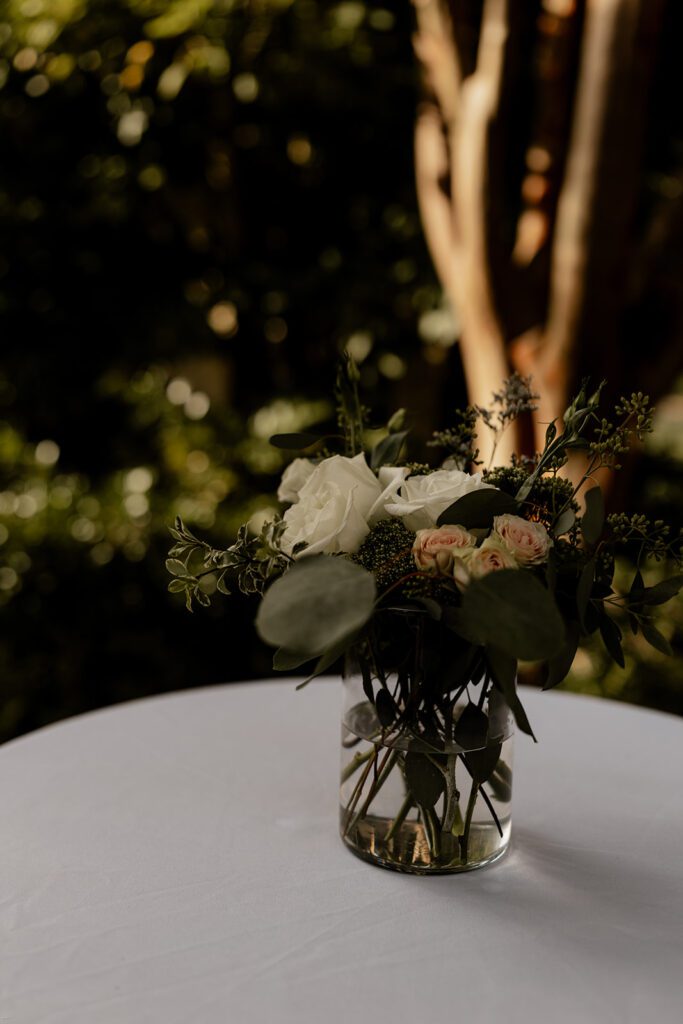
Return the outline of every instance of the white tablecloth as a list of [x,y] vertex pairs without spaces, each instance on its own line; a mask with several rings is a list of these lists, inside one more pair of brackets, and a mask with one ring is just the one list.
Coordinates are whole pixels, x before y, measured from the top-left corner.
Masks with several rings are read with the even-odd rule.
[[0,1020],[5,1024],[402,1024],[463,1023],[679,1024],[683,1018],[683,720],[573,695],[527,693],[525,702],[540,742],[517,738],[512,850],[501,863],[479,872],[430,878],[400,875],[363,863],[344,848],[337,835],[337,782],[340,692],[337,684],[321,680],[299,694],[287,680],[210,688],[141,701],[76,718],[0,748]]

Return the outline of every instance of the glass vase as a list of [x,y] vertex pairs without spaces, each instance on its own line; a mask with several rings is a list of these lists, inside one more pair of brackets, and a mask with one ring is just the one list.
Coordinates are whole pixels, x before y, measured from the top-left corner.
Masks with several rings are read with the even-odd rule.
[[[453,873],[475,869],[492,863],[502,857],[510,841],[513,755],[513,719],[506,704],[485,673],[473,676],[442,701],[419,698],[413,704],[422,710],[409,714],[410,696],[401,699],[398,673],[380,673],[381,686],[357,650],[346,662],[343,682],[344,696],[341,744],[340,829],[343,841],[357,856],[388,869],[419,874]],[[416,691],[415,680],[421,680],[419,668],[406,685]],[[383,689],[387,697],[377,697]]]

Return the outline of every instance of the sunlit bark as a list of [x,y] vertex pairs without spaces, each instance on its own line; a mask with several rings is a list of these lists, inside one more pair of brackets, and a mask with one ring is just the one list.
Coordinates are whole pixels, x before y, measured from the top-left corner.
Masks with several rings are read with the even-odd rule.
[[[424,72],[424,101],[419,107],[415,136],[416,177],[423,226],[437,272],[462,324],[460,349],[470,400],[483,405],[513,368],[532,376],[542,399],[534,423],[535,444],[540,447],[547,422],[560,418],[578,378],[589,372],[596,381],[609,375],[615,390],[631,383],[619,357],[619,333],[626,297],[626,281],[637,275],[640,230],[652,255],[653,231],[635,225],[643,174],[643,151],[650,90],[667,0],[415,0],[417,29],[414,48]],[[504,462],[521,441],[512,435],[496,454],[496,462]],[[488,439],[481,437],[484,459]]]

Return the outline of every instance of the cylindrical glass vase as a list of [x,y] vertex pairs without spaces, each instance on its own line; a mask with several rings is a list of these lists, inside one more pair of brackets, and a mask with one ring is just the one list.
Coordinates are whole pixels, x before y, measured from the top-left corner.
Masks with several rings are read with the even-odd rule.
[[[475,869],[492,863],[503,855],[510,841],[513,755],[513,720],[506,703],[484,675],[427,714],[408,715],[397,696],[396,678],[386,675],[380,688],[371,678],[371,672],[356,659],[348,659],[344,676],[344,701],[341,744],[340,830],[343,841],[357,856],[378,865],[400,871],[421,874],[452,873]],[[378,698],[379,689],[385,689],[387,696]],[[390,722],[392,710],[397,720]]]

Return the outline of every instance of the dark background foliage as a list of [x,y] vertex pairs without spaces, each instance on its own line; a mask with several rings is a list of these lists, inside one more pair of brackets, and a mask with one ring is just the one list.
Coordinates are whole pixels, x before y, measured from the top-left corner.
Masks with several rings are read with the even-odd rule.
[[[361,363],[364,387],[379,426],[396,405],[410,405],[421,437],[466,399],[457,354],[457,317],[443,304],[420,230],[413,180],[412,129],[418,86],[410,45],[411,7],[356,3],[115,0],[49,3],[9,3],[0,31],[0,311],[2,342],[0,377],[0,735],[7,737],[84,709],[158,691],[268,674],[271,658],[252,633],[253,606],[235,600],[190,617],[177,597],[165,592],[166,525],[178,514],[217,543],[228,542],[241,521],[270,506],[283,459],[266,444],[270,432],[305,427],[332,415],[329,400],[337,351],[346,344]],[[626,677],[607,677],[597,655],[589,655],[577,685],[683,711],[683,684],[661,660],[645,662],[634,649]],[[680,499],[680,397],[670,400],[633,507],[660,508],[676,518]]]

